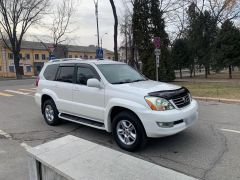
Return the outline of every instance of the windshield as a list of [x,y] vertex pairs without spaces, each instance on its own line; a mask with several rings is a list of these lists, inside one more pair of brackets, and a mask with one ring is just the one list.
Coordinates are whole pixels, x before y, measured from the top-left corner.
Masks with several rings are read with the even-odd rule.
[[99,69],[105,77],[109,83],[110,82],[112,84],[120,84],[136,82],[141,81],[145,81],[146,79],[139,73],[134,69],[126,64],[100,64],[102,65],[97,65]]

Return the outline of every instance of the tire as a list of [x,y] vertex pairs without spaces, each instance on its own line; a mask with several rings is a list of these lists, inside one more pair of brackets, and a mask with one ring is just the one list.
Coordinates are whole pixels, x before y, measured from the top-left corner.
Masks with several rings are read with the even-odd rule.
[[[140,149],[143,148],[146,143],[146,134],[143,126],[139,119],[136,115],[132,113],[127,111],[123,111],[116,115],[113,119],[112,126],[112,130],[114,138],[117,144],[123,149],[129,151],[135,151]],[[135,136],[135,141],[134,139]]]
[[59,113],[53,100],[51,99],[49,99],[45,101],[43,105],[43,115],[45,120],[48,125],[53,126],[60,124],[61,121],[60,120],[58,116]]

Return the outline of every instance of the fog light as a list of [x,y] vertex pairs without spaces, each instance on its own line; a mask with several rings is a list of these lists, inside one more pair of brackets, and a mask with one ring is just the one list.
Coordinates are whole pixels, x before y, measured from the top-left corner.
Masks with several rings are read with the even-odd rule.
[[162,128],[170,128],[174,126],[174,122],[157,122],[158,126]]

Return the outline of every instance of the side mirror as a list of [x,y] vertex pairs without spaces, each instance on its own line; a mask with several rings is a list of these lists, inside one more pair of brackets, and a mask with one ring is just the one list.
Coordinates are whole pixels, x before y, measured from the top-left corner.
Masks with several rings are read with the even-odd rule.
[[88,87],[100,88],[99,89],[101,88],[101,84],[99,80],[95,78],[90,78],[92,79],[88,79],[87,84]]

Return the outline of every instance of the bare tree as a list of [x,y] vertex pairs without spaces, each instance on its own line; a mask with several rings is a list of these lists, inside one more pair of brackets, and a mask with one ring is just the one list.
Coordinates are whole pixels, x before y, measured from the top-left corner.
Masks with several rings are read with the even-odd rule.
[[117,40],[118,36],[118,18],[115,5],[114,0],[109,0],[112,8],[114,19],[114,60],[117,61],[118,61],[118,38]]
[[222,23],[226,20],[232,20],[240,17],[240,1],[238,0],[208,0],[209,8],[211,10],[212,14],[215,18],[217,22],[218,23]]
[[73,5],[73,1],[71,0],[63,0],[57,7],[53,14],[54,14],[52,25],[50,28],[52,35],[54,46],[56,47],[60,44],[67,40],[68,39],[64,36],[71,31],[68,31],[68,30],[70,23],[74,10]]
[[[22,40],[24,35],[27,31],[31,25],[37,22],[41,19],[41,15],[42,13],[46,8],[48,4],[49,0],[0,0],[0,17],[1,15],[0,24],[0,32],[2,40],[7,47],[12,51],[14,58],[14,62],[16,71],[16,75],[17,79],[21,79],[22,77],[20,68],[19,64],[20,58],[19,54],[20,54]],[[6,33],[7,34],[7,38],[2,34]]]

